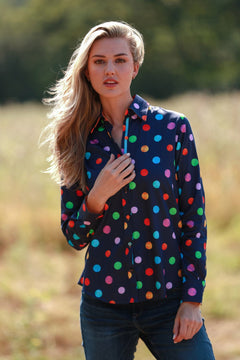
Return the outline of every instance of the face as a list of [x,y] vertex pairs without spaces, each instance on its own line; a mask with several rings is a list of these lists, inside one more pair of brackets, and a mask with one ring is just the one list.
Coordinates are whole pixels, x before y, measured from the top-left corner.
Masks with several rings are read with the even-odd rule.
[[99,95],[101,100],[116,97],[120,97],[128,99],[131,97],[130,92],[130,87],[132,80],[138,74],[139,64],[134,63],[132,54],[131,53],[128,42],[125,38],[104,38],[95,41],[93,44],[89,54],[86,75],[90,81],[94,89]]

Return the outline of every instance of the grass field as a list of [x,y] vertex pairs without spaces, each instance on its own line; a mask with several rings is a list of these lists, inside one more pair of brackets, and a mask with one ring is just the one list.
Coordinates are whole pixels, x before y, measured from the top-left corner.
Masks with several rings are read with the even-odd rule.
[[[0,227],[0,360],[43,360],[52,359],[67,360],[84,359],[79,328],[79,315],[80,287],[76,284],[82,268],[84,254],[72,250],[67,244],[60,231],[59,221],[60,203],[59,189],[42,170],[47,167],[45,150],[38,148],[38,140],[41,130],[46,123],[46,109],[40,104],[10,104],[0,107],[0,212],[1,216]],[[151,103],[182,112],[189,118],[196,138],[207,202],[208,232],[208,269],[207,284],[202,311],[206,321],[206,325],[213,344],[217,360],[240,360],[240,354],[240,197],[240,149],[239,145],[240,123],[240,93],[214,95],[193,93],[165,100],[151,100]],[[149,360],[154,359],[140,342],[136,354],[136,360]]]

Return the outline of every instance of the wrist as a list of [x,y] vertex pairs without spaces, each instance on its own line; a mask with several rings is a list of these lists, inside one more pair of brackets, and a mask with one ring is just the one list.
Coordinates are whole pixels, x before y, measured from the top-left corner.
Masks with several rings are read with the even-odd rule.
[[89,212],[98,214],[102,212],[103,212],[106,201],[102,199],[100,199],[94,195],[94,192],[90,191],[88,195],[85,200],[86,205]]

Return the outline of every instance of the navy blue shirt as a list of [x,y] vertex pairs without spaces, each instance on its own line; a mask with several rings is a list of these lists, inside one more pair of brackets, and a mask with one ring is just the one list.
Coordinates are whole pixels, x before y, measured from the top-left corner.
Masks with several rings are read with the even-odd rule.
[[[168,293],[176,289],[182,289],[182,301],[201,302],[205,284],[206,268],[206,225],[204,201],[204,193],[193,134],[188,120],[181,114],[150,105],[137,94],[126,113],[123,126],[122,145],[121,150],[111,136],[112,125],[100,115],[88,137],[85,158],[85,166],[87,177],[87,189],[86,194],[76,186],[69,189],[64,186],[61,189],[62,230],[70,245],[79,251],[88,245],[85,266],[79,281],[85,293],[97,299],[107,302],[121,304],[166,298]],[[135,165],[136,176],[133,181],[119,191],[106,202],[104,213],[94,214],[88,211],[85,200],[97,177],[113,153],[116,157],[126,152],[130,153]]]

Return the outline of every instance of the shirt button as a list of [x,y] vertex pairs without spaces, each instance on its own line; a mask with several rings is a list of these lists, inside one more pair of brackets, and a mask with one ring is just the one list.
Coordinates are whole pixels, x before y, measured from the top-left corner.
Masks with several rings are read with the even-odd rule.
[[132,242],[128,242],[128,246],[131,247],[132,246]]

